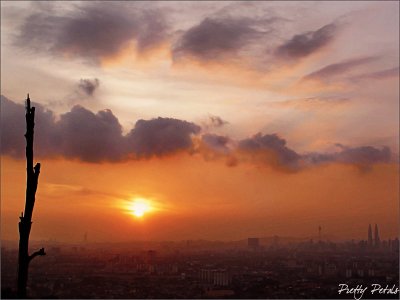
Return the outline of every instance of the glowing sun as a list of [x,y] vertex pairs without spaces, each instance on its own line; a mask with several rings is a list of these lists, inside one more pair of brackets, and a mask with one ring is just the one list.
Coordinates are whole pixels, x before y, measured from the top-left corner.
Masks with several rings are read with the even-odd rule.
[[129,205],[129,212],[136,217],[140,218],[144,216],[144,215],[152,210],[152,208],[150,204],[147,200],[140,198],[135,198]]

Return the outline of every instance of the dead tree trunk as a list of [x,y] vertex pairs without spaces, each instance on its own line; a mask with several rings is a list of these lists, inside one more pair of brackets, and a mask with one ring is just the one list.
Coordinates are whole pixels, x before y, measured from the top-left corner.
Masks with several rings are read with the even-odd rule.
[[45,255],[44,247],[30,255],[28,254],[29,238],[32,222],[32,216],[35,200],[35,196],[37,188],[40,169],[40,163],[37,163],[33,168],[33,151],[34,127],[35,107],[31,107],[29,93],[26,102],[26,132],[25,136],[26,142],[26,160],[27,164],[26,168],[27,174],[26,197],[25,208],[24,213],[21,213],[19,225],[19,233],[20,237],[19,244],[18,273],[17,293],[19,298],[26,298],[27,294],[26,292],[28,277],[28,270],[30,261],[35,257],[39,255]]

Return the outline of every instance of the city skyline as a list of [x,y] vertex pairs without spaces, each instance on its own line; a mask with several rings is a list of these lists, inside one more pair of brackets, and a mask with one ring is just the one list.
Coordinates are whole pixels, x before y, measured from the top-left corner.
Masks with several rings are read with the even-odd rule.
[[24,102],[28,92],[36,109],[34,159],[42,164],[33,219],[31,240],[81,241],[85,232],[92,242],[122,242],[136,240],[240,240],[252,237],[286,236],[291,237],[330,236],[343,240],[368,240],[367,224],[379,224],[379,240],[399,237],[399,1],[317,2],[166,2],[162,1],[146,2],[23,2],[1,1],[1,235],[4,240],[18,240],[18,218],[23,208],[25,188]]
[[[352,286],[355,280],[368,289],[363,298],[367,299],[374,295],[372,283],[390,290],[385,298],[398,298],[398,281],[399,239],[384,241],[378,247],[369,247],[366,241],[329,242],[321,241],[287,241],[275,237],[269,240],[253,238],[239,242],[196,241],[174,242],[145,242],[112,244],[108,243],[94,244],[64,244],[53,241],[41,242],[47,250],[49,256],[35,264],[30,285],[30,295],[34,297],[63,298],[117,298],[121,299],[144,298],[183,298],[187,299],[200,298],[225,298],[229,296],[236,299],[273,298],[291,299],[299,297],[321,299],[333,299],[342,298],[340,290],[343,285]],[[15,275],[10,271],[16,262],[17,254],[16,247],[9,244],[2,244],[2,296],[12,295],[12,287],[15,281]],[[352,296],[344,295],[348,299]]]

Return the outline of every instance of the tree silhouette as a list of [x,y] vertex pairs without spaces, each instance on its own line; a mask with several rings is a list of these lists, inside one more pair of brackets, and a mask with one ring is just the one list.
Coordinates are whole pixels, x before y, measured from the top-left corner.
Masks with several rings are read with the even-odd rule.
[[26,169],[27,173],[26,198],[24,213],[21,213],[19,225],[19,233],[20,237],[19,244],[18,271],[18,277],[17,292],[19,298],[26,298],[27,294],[26,292],[28,276],[28,270],[30,261],[37,256],[41,256],[45,255],[44,247],[30,255],[28,254],[29,238],[32,222],[32,216],[35,200],[35,196],[37,188],[40,169],[40,163],[37,163],[33,168],[33,148],[35,107],[31,107],[30,99],[28,94],[26,102],[26,132],[25,136],[26,142],[26,159],[27,165]]

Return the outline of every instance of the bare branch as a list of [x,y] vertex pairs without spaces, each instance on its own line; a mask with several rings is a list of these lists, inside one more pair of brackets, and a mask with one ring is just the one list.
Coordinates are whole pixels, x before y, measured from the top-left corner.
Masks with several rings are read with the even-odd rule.
[[45,250],[44,252],[44,248],[41,248],[41,249],[35,252],[31,255],[29,257],[29,261],[30,261],[37,256],[42,256],[46,255]]

